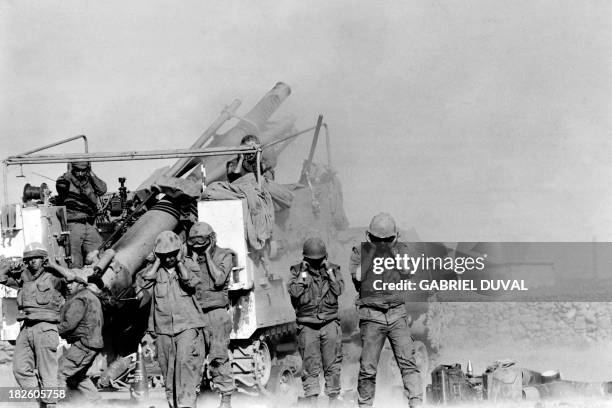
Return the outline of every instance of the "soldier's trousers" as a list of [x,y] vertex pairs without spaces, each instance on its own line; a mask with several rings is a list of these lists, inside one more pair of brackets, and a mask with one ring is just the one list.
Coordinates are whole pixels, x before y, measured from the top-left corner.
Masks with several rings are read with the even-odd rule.
[[360,320],[360,328],[362,344],[362,349],[358,379],[358,400],[359,406],[372,406],[374,401],[375,393],[377,367],[385,341],[388,338],[401,374],[406,396],[409,400],[422,400],[422,392],[421,377],[416,362],[414,344],[405,315],[401,317],[387,315],[383,312],[375,312],[381,315],[383,319],[391,318],[385,321]]
[[[59,337],[56,324],[45,322],[32,323],[30,322],[25,322],[16,340],[13,359],[13,372],[16,380],[21,388],[30,388],[34,389],[41,388],[46,390],[53,389],[58,387],[58,367],[57,350],[59,343]],[[46,404],[55,403],[57,399],[51,398],[45,398],[40,401]],[[38,377],[35,371],[35,369],[38,373]]]
[[197,396],[202,379],[204,356],[204,350],[203,337],[200,329],[188,329],[176,335],[168,335],[158,334],[155,341],[157,357],[164,379],[167,400],[170,408],[189,407],[195,407]]
[[204,312],[205,325],[203,330],[205,341],[205,347],[207,351],[210,375],[213,386],[218,390],[220,394],[231,394],[234,390],[234,383],[228,354],[231,325],[230,317],[228,311],[224,308],[218,308],[210,310]]
[[88,253],[97,249],[101,245],[103,241],[95,226],[87,223],[80,223],[72,222],[67,224],[70,232],[70,239],[72,263],[72,268],[81,268],[84,264],[84,258]]
[[329,396],[337,396],[341,391],[340,377],[342,358],[342,338],[341,329],[339,321],[335,320],[325,324],[322,326],[299,324],[297,328],[298,344],[299,351],[302,359],[302,380],[305,397],[316,396],[320,394],[319,377],[322,368],[325,381],[325,394]]
[[75,342],[68,350],[66,350],[59,360],[59,373],[58,380],[60,387],[67,387],[70,389],[77,390],[88,400],[95,401],[101,398],[95,385],[87,375],[87,372],[92,365],[99,351],[87,348],[79,342]]

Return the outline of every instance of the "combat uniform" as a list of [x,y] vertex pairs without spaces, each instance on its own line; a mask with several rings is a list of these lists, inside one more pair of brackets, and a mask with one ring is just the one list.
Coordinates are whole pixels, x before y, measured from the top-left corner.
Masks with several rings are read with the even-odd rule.
[[[410,276],[402,276],[399,270],[387,270],[381,275],[374,275],[371,270],[365,271],[365,275],[360,281],[356,279],[357,269],[361,267],[362,256],[360,247],[353,247],[350,259],[349,269],[359,296],[356,304],[359,310],[360,328],[362,344],[362,350],[358,380],[358,405],[366,407],[373,405],[375,394],[377,368],[381,353],[386,339],[388,339],[400,370],[406,395],[410,402],[411,406],[417,406],[422,400],[422,389],[420,373],[416,364],[414,342],[410,332],[405,304],[406,300],[405,293],[394,291],[372,290],[373,280],[381,279],[385,282],[397,282]],[[389,244],[390,251],[394,253],[406,253],[410,249],[401,243]],[[373,257],[375,253],[371,252],[365,257]],[[363,260],[364,264],[372,264],[367,260]]]
[[233,255],[231,250],[215,247],[212,256],[212,260],[222,272],[221,276],[213,276],[204,256],[198,256],[197,261],[199,265],[201,282],[197,287],[196,296],[203,311],[205,324],[203,331],[204,332],[206,348],[208,355],[211,379],[214,387],[223,395],[231,394],[234,389],[234,385],[228,353],[230,335],[232,327],[228,309],[229,305],[228,288],[230,276],[233,265]]
[[153,276],[148,276],[146,270],[142,275],[143,280],[148,281],[148,286],[152,286],[153,293],[148,330],[155,338],[157,358],[165,381],[166,396],[170,407],[195,407],[197,395],[202,378],[202,371],[204,359],[204,350],[203,337],[200,329],[204,326],[203,318],[197,301],[194,296],[196,286],[199,282],[197,263],[185,258],[185,267],[190,271],[189,279],[182,279],[178,270],[178,266],[169,271],[161,266]]
[[108,189],[105,182],[90,172],[85,180],[80,181],[71,172],[67,172],[58,178],[56,184],[59,200],[58,204],[66,206],[68,227],[70,235],[72,267],[79,268],[83,266],[83,260],[87,253],[97,249],[103,242],[101,237],[95,226],[95,217],[98,210],[97,205],[98,197],[104,195]]
[[97,355],[103,347],[102,329],[103,323],[103,315],[100,301],[86,286],[68,298],[61,310],[61,319],[58,329],[59,333],[71,346],[62,356],[59,361],[59,378],[60,386],[78,390],[89,400],[96,400],[100,399],[95,385],[87,375],[87,371],[92,365]]
[[[320,267],[315,269],[305,262],[291,266],[291,277],[288,288],[292,303],[296,313],[297,326],[298,346],[302,359],[302,379],[305,399],[316,397],[320,393],[319,376],[322,367],[325,381],[325,394],[332,400],[337,398],[341,390],[340,377],[342,358],[342,336],[338,313],[338,296],[342,293],[344,285],[339,266],[331,263],[322,263]],[[332,271],[336,279],[331,279],[328,268]]]
[[[36,389],[40,388],[45,390],[56,389],[58,385],[58,367],[57,350],[59,343],[59,338],[57,324],[60,319],[60,309],[64,301],[61,293],[64,281],[50,272],[43,269],[34,275],[27,267],[21,271],[20,276],[10,277],[8,268],[2,267],[0,273],[0,283],[19,289],[17,299],[19,314],[17,320],[24,321],[16,341],[13,359],[13,371],[16,381],[22,389]],[[41,399],[41,405],[54,406],[56,402],[55,393],[49,393],[50,398]]]

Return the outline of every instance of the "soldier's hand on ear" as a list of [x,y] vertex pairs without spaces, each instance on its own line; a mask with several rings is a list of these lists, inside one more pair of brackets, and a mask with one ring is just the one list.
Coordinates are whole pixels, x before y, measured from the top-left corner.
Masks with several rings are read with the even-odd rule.
[[334,282],[336,279],[334,270],[331,267],[328,261],[326,260],[324,260],[322,264],[324,266],[326,273],[326,275],[325,275],[330,281]]
[[24,263],[22,258],[16,258],[9,261],[10,267],[10,271],[16,271],[20,270],[24,267]]
[[309,263],[304,260],[303,260],[300,265],[300,278],[298,282],[298,283],[305,284],[307,283],[306,279],[308,275],[308,271]]
[[183,262],[186,257],[187,251],[187,249],[186,244],[182,244],[177,255],[177,258],[178,262]]
[[212,241],[205,249],[205,253],[207,257],[207,258],[212,257],[212,247],[213,249]]
[[152,270],[157,271],[157,269],[159,269],[161,262],[160,258],[156,256],[155,254],[154,259]]

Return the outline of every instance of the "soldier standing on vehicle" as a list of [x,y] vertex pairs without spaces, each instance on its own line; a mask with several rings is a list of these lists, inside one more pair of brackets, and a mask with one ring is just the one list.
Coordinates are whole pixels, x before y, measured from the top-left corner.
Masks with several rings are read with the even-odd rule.
[[231,250],[218,247],[216,243],[216,234],[210,225],[204,222],[197,222],[190,229],[187,242],[188,247],[199,266],[201,283],[197,287],[196,296],[204,314],[205,325],[203,331],[213,387],[217,389],[221,396],[220,408],[231,408],[231,396],[234,390],[234,383],[228,354],[230,335],[232,327],[228,310],[229,306],[228,287],[233,264],[233,254]]
[[[385,270],[382,275],[374,275],[371,270],[364,271],[366,276],[362,276],[361,263],[367,264],[361,256],[371,257],[373,254],[361,254],[361,247],[353,247],[351,255],[349,269],[358,294],[357,304],[359,312],[362,347],[358,380],[358,403],[360,407],[371,407],[374,403],[377,367],[385,340],[388,339],[401,373],[405,391],[410,407],[416,407],[422,403],[422,388],[420,374],[416,364],[414,344],[407,321],[405,293],[390,291],[372,291],[372,283],[374,279],[381,279],[385,282],[399,282],[403,277],[398,270]],[[392,253],[407,253],[408,247],[398,242],[399,235],[393,218],[388,213],[381,213],[373,217],[366,235],[369,241]]]
[[98,198],[106,193],[107,189],[106,183],[99,178],[92,172],[90,163],[86,161],[79,161],[71,164],[71,170],[58,178],[56,182],[56,188],[59,200],[57,204],[66,206],[68,227],[70,235],[72,267],[79,268],[83,266],[83,260],[88,253],[98,248],[104,242],[95,226],[95,220],[98,209]]
[[16,341],[13,359],[13,371],[16,381],[22,389],[41,389],[40,406],[49,408],[55,407],[58,395],[56,391],[58,386],[58,365],[57,350],[59,343],[59,338],[57,325],[60,320],[60,309],[64,301],[62,292],[65,282],[74,280],[75,276],[69,270],[49,261],[46,248],[41,243],[31,243],[24,248],[23,258],[26,268],[18,263],[3,262],[0,266],[0,283],[18,289],[17,301],[19,312],[17,320],[24,321]]
[[317,399],[320,391],[319,376],[322,366],[325,382],[325,394],[329,397],[329,406],[338,406],[338,399],[340,391],[340,375],[342,359],[342,336],[338,313],[338,299],[344,288],[344,282],[340,273],[340,267],[327,261],[327,251],[323,240],[319,238],[308,238],[303,245],[303,261],[291,267],[291,276],[288,289],[296,314],[297,322],[298,347],[303,362],[302,379],[306,404],[313,407],[317,405]]
[[152,266],[142,273],[143,288],[136,288],[140,294],[143,289],[153,289],[148,330],[155,339],[157,357],[164,379],[167,400],[170,408],[195,407],[202,376],[204,357],[203,335],[200,329],[204,326],[203,316],[195,295],[196,287],[200,283],[198,266],[190,259],[185,257],[182,243],[177,235],[170,231],[163,231],[156,237],[154,249],[155,260]]
[[101,303],[92,290],[95,286],[87,284],[87,278],[94,271],[90,269],[73,270],[77,278],[67,286],[68,297],[60,312],[60,322],[58,329],[60,336],[72,345],[62,356],[59,361],[59,387],[79,390],[87,400],[94,401],[101,399],[96,387],[86,373],[103,347],[102,329],[103,323],[103,316]]
[[[248,153],[244,154],[241,154],[226,163],[226,172],[228,180],[232,182],[249,173],[256,173],[257,165],[256,167],[257,159],[256,153]],[[260,169],[262,175],[267,179],[274,180],[275,175],[273,169],[276,164],[276,158],[268,151],[264,151],[261,158]],[[253,135],[246,135],[241,139],[240,146],[248,146],[252,147],[262,145],[258,137]]]

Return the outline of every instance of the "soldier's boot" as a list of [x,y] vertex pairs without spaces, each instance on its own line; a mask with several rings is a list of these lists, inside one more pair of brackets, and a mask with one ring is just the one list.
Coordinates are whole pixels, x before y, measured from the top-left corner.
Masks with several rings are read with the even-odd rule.
[[329,395],[328,406],[330,408],[340,408],[344,406],[343,401],[339,399],[339,394],[335,394],[333,395]]
[[302,398],[298,401],[298,406],[301,408],[317,408],[318,404],[318,396],[316,395],[312,395],[314,396],[310,396]]
[[231,394],[222,394],[220,403],[219,408],[231,408]]

